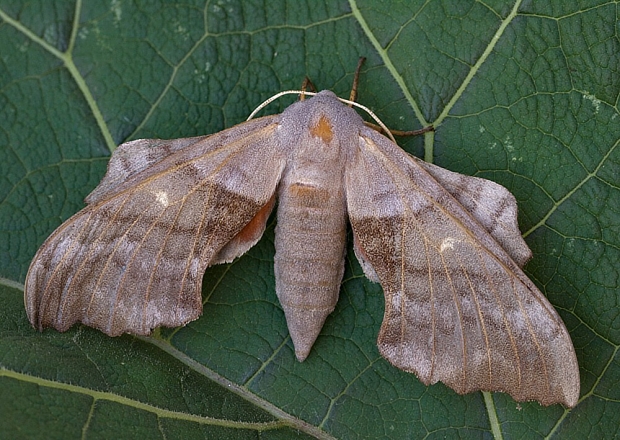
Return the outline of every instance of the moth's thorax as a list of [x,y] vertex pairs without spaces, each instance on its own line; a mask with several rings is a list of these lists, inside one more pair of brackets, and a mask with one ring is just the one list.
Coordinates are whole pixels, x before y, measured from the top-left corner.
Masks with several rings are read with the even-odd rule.
[[351,141],[357,138],[360,130],[363,126],[363,120],[354,110],[345,105],[330,91],[323,91],[315,96],[293,104],[282,113],[278,130],[279,139],[284,150],[289,153],[289,160],[308,162],[312,163],[316,162],[324,164],[330,161],[343,162],[343,157],[351,153]]

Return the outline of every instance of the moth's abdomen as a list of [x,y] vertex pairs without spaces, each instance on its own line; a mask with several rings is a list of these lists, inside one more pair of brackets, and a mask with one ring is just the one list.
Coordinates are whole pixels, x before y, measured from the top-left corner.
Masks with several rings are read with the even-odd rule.
[[340,187],[327,189],[310,184],[296,182],[282,185],[279,194],[278,221],[276,229],[275,244],[276,248],[275,263],[276,293],[285,312],[288,328],[295,347],[296,357],[301,361],[306,358],[326,318],[333,310],[337,302],[341,280],[343,275],[346,237],[346,224],[344,195]]

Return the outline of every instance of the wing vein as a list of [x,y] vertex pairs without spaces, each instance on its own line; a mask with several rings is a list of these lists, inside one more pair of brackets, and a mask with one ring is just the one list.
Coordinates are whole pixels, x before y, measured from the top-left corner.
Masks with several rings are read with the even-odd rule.
[[[46,299],[51,295],[51,289],[49,288],[53,280],[61,269],[63,261],[68,258],[68,254],[72,251],[79,241],[79,238],[85,229],[92,216],[92,212],[90,212],[89,217],[84,223],[84,224],[77,235],[77,238],[73,241],[71,246],[66,249],[56,266],[48,278],[45,286],[43,289],[44,294],[39,305],[39,317],[43,317],[44,313],[43,307],[50,302]],[[59,316],[63,316],[63,311],[67,297],[61,292],[62,298],[59,303],[55,319],[58,321]],[[69,291],[68,287],[65,291]]]
[[[440,256],[446,277],[449,281],[450,290],[458,317],[458,321],[460,328],[461,349],[462,361],[461,389],[466,390],[467,374],[467,365],[468,361],[467,352],[467,342],[465,338],[465,333],[466,333],[463,320],[463,314],[461,305],[458,299],[457,289],[455,288],[453,278],[449,269],[443,252],[438,249],[437,250]],[[465,277],[469,280],[469,276],[466,272]]]
[[[70,282],[65,288],[67,293],[71,292],[74,284],[79,278],[80,273],[86,265],[94,251],[96,250],[97,246],[89,246],[89,250],[85,258],[83,258],[78,268],[74,273]],[[101,242],[102,237],[108,229],[106,224],[101,230],[94,242],[95,244]],[[96,288],[90,293],[89,305],[86,310],[86,315],[87,317],[90,310],[90,306],[95,296]],[[89,211],[89,218],[85,221],[83,230],[85,229],[89,223],[94,217],[94,210]],[[111,219],[116,219],[125,203],[125,200],[115,211]],[[68,295],[63,298],[63,309],[65,306]]]
[[[91,295],[91,301],[89,304],[89,311],[95,294],[99,289],[105,274],[113,259],[124,240],[129,234],[135,226],[141,223],[142,218],[146,215],[147,211],[141,211],[131,224],[126,228],[122,234],[116,237],[117,241],[112,251],[108,254],[103,267],[100,271],[97,281],[93,287],[93,291]],[[107,326],[108,332],[112,327],[120,295],[122,291],[122,287],[129,269],[133,261],[136,254],[141,248],[148,234],[156,224],[158,219],[165,213],[165,208],[152,222],[151,226],[139,242],[134,248],[126,262],[125,267],[119,281],[115,291],[116,295]],[[122,208],[129,200],[133,192],[125,197],[121,206],[117,212],[119,212]]]
[[[490,271],[486,262],[481,253],[481,248],[478,246],[478,257],[486,273],[486,277],[489,281],[489,286],[496,301],[496,305],[500,311],[504,325],[508,334],[512,351],[515,357],[516,363],[518,382],[518,388],[521,388],[523,372],[521,365],[521,357],[518,348],[519,348],[514,335],[513,330],[506,315],[506,311],[499,294],[499,289],[493,281],[493,277],[490,276]],[[513,288],[512,289],[513,293],[515,292],[514,285],[514,277],[510,277]],[[496,260],[505,271],[506,268],[497,260]]]
[[[484,312],[481,306],[480,300],[473,283],[470,277],[467,277],[467,281],[473,298],[476,305],[476,310],[482,333],[484,342],[487,361],[489,387],[491,387],[493,382],[493,376],[492,359],[490,349],[490,343],[488,330],[484,318]],[[459,261],[462,273],[466,274],[466,268],[460,260]],[[479,254],[480,263],[483,264]]]

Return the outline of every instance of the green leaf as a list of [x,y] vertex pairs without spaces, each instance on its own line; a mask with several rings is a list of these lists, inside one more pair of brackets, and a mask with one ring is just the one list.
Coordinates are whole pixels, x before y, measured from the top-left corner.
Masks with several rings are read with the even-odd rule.
[[[10,438],[287,438],[296,437],[349,438],[496,437],[612,437],[619,434],[620,328],[620,156],[618,4],[608,0],[527,2],[438,0],[407,2],[385,0],[248,2],[239,0],[169,2],[117,0],[94,2],[0,0],[0,297],[0,436]],[[367,56],[357,99],[374,110],[391,129],[413,129],[432,124],[436,133],[398,141],[406,150],[453,171],[493,179],[510,189],[519,201],[521,228],[535,256],[525,269],[561,314],[573,339],[580,366],[582,397],[575,410],[515,402],[505,394],[475,393],[461,397],[441,384],[426,387],[413,375],[395,369],[379,356],[375,342],[384,309],[381,287],[366,280],[351,251],[339,302],[305,363],[296,362],[284,317],[275,295],[273,273],[273,221],[260,244],[234,263],[208,269],[204,279],[205,314],[184,328],[159,330],[152,338],[110,337],[80,325],[63,334],[50,329],[40,334],[30,327],[23,308],[23,283],[31,258],[45,238],[63,221],[84,206],[82,201],[103,176],[110,153],[121,142],[139,138],[176,138],[216,132],[240,122],[265,99],[279,91],[299,87],[306,74],[317,85],[347,98],[358,56]],[[280,112],[293,98],[271,104],[266,112]]]

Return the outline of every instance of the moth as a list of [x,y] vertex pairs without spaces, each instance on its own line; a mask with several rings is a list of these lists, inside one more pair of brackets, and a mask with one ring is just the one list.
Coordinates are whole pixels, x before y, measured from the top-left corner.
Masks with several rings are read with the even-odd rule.
[[516,200],[504,187],[488,180],[458,174],[420,160],[404,152],[393,141],[366,125],[356,111],[342,103],[330,90],[292,104],[281,114],[256,118],[213,135],[170,140],[143,139],[121,144],[112,156],[104,179],[86,199],[87,206],[62,224],[43,244],[32,261],[24,287],[27,316],[35,328],[52,327],[63,332],[79,321],[114,336],[127,332],[147,336],[155,326],[181,326],[202,314],[201,282],[206,267],[239,258],[261,238],[277,199],[277,224],[275,232],[275,291],[283,309],[297,359],[303,362],[337,301],[344,268],[347,228],[351,224],[355,254],[367,278],[382,285],[385,296],[385,311],[377,342],[380,354],[396,367],[416,374],[425,385],[440,381],[460,394],[481,390],[507,392],[517,401],[536,400],[545,405],[560,403],[570,408],[576,405],[580,390],[578,363],[569,334],[557,312],[521,269],[532,254],[518,230]]

